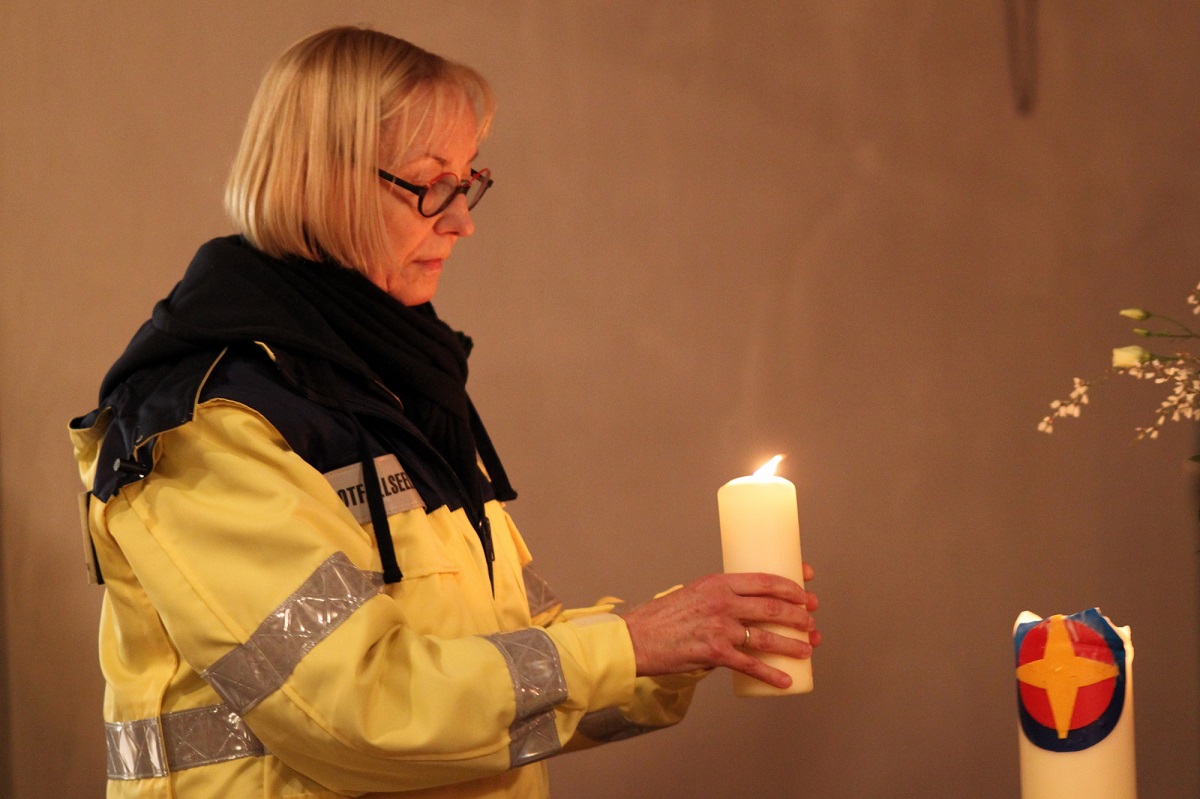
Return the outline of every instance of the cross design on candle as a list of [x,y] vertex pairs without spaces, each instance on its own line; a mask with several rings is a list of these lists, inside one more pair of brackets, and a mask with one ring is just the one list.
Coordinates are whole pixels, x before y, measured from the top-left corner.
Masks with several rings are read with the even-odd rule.
[[1065,618],[1059,614],[1048,619],[1048,634],[1042,658],[1022,664],[1017,669],[1017,681],[1046,691],[1058,736],[1065,740],[1069,731],[1079,689],[1118,677],[1119,670],[1115,663],[1100,661],[1077,654]]

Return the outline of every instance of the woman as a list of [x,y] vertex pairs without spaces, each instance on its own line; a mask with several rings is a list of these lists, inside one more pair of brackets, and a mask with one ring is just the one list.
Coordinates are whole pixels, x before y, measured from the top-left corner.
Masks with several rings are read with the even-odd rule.
[[465,390],[468,339],[449,330],[429,305],[455,242],[475,230],[470,211],[493,183],[489,171],[472,166],[494,112],[490,90],[480,75],[380,32],[341,27],[317,34],[290,48],[270,69],[256,97],[226,193],[227,208],[241,234],[208,242],[103,380],[99,409],[72,422],[72,435],[88,495],[87,518],[95,564],[106,587],[101,627],[110,796],[245,796],[547,796],[545,757],[677,723],[686,709],[696,680],[714,666],[733,668],[782,687],[789,680],[744,649],[807,657],[810,645],[748,626],[766,620],[812,631],[816,598],[788,580],[767,575],[708,576],[617,617],[608,605],[566,612],[528,567],[530,556],[503,504],[517,496]]

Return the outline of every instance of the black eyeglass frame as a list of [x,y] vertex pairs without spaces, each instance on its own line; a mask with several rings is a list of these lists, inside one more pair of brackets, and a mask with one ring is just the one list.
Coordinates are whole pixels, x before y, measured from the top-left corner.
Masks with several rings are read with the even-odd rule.
[[426,197],[433,185],[446,176],[457,177],[454,173],[442,173],[425,185],[414,184],[404,180],[378,167],[377,172],[379,177],[418,196],[417,211],[426,218],[433,218],[445,211],[459,194],[466,196],[471,187],[480,180],[485,181],[482,187],[473,199],[468,198],[468,210],[474,209],[487,191],[494,183],[489,169],[470,170],[470,178],[460,180],[455,188],[437,209],[428,212],[424,207]]

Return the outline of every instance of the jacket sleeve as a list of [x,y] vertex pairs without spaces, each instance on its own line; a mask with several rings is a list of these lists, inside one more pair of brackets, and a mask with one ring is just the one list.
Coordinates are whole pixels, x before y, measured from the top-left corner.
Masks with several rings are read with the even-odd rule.
[[[711,669],[699,669],[686,673],[636,678],[631,695],[621,705],[590,710],[580,720],[574,735],[564,747],[567,752],[623,740],[674,725],[682,721],[690,706],[697,684],[710,673]],[[606,598],[595,608],[566,610],[558,618],[570,620],[555,623],[586,624],[592,614],[603,615],[621,601],[614,598]]]
[[224,400],[202,404],[191,422],[159,436],[154,473],[122,489],[105,508],[105,528],[123,552],[180,655],[250,727],[273,755],[324,786],[346,793],[417,789],[496,773],[559,752],[588,713],[639,704],[632,651],[624,621],[610,614],[503,633],[477,611],[458,611],[426,601],[437,589],[422,594],[422,580],[452,580],[476,561],[454,556],[470,537],[448,524],[437,553],[407,552],[433,535],[427,513],[420,508],[399,512],[388,519],[403,563],[410,554],[420,567],[398,584],[382,586],[379,559],[369,527],[358,524],[323,475],[292,452],[278,432],[255,411]]

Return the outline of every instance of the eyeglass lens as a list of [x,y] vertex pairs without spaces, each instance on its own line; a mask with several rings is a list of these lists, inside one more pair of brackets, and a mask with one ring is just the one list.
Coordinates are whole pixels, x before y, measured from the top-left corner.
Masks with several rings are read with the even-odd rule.
[[[461,184],[452,173],[441,176],[429,186],[420,204],[422,213],[428,216],[433,216],[445,210],[460,191]],[[461,192],[465,194],[468,209],[474,208],[492,182],[488,170],[481,170],[470,178],[469,186]]]

